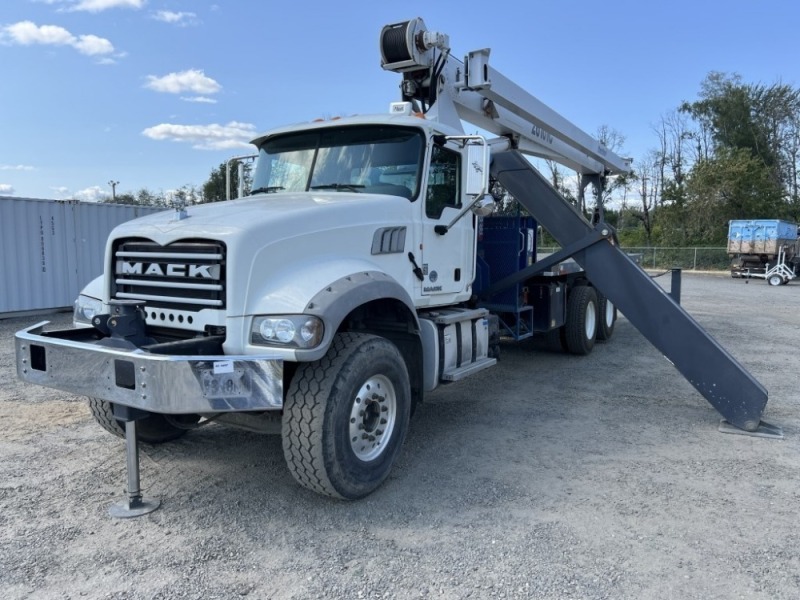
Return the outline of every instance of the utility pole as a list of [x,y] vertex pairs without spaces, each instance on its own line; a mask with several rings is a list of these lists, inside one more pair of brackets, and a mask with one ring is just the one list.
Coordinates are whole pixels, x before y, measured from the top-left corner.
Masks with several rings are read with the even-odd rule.
[[112,202],[115,202],[116,196],[116,187],[119,183],[119,181],[110,180],[108,183],[111,187],[112,191]]

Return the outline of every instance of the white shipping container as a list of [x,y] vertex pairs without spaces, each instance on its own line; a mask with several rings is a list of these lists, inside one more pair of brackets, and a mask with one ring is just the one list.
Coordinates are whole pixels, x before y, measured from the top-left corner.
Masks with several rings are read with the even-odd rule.
[[106,239],[115,226],[129,220],[165,209],[138,206],[21,198],[0,196],[0,317],[7,317],[14,313],[70,307],[80,291],[89,281],[102,274]]

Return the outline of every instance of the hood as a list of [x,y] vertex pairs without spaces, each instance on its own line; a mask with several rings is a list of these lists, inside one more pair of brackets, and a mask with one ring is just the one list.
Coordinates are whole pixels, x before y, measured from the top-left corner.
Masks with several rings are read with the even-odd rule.
[[376,214],[386,214],[396,208],[405,213],[410,202],[402,197],[338,192],[322,193],[261,194],[257,196],[235,200],[190,206],[186,208],[186,218],[178,220],[176,211],[166,211],[145,216],[121,224],[112,231],[111,238],[116,239],[127,237],[146,237],[162,245],[189,238],[206,238],[225,241],[255,229],[261,231],[265,227],[282,231],[289,227],[298,232],[319,227],[319,223],[332,218],[337,225],[346,217],[361,219]]
[[[410,272],[407,258],[401,251],[391,255],[373,256],[371,251],[375,234],[383,228],[411,225],[417,203],[398,196],[342,192],[265,194],[238,200],[187,207],[186,218],[178,220],[175,211],[166,211],[130,221],[115,228],[107,245],[107,264],[113,264],[112,251],[114,241],[121,238],[147,238],[163,246],[182,240],[213,240],[223,242],[226,249],[227,315],[244,315],[267,310],[297,312],[322,288],[340,277],[366,270]],[[405,246],[410,247],[412,235],[409,230]]]

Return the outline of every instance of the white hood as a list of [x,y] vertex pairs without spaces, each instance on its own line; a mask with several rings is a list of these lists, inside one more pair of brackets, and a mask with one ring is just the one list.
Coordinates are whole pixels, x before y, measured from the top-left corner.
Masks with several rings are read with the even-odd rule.
[[[245,199],[187,207],[187,218],[178,220],[174,211],[153,214],[122,224],[112,232],[107,247],[107,264],[113,264],[111,254],[114,240],[131,237],[147,238],[162,245],[189,239],[204,239],[222,241],[226,247],[227,311],[228,317],[263,312],[299,312],[313,295],[338,278],[364,270],[390,271],[401,265],[400,273],[411,275],[406,254],[371,256],[374,232],[383,227],[411,224],[417,203],[395,196],[339,192],[322,192],[265,194]],[[410,232],[405,246],[410,249]]]

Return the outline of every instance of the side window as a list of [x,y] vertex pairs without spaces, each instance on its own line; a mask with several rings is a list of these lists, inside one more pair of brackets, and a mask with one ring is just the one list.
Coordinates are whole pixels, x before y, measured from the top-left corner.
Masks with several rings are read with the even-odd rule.
[[426,215],[430,218],[436,219],[440,218],[444,208],[449,207],[460,208],[460,168],[461,154],[438,146],[434,146],[427,185],[426,204]]

